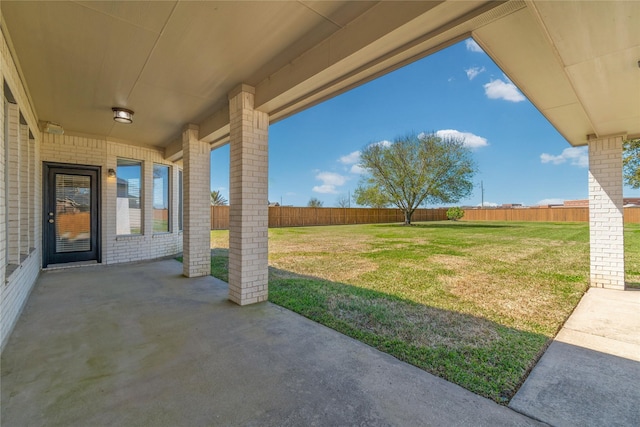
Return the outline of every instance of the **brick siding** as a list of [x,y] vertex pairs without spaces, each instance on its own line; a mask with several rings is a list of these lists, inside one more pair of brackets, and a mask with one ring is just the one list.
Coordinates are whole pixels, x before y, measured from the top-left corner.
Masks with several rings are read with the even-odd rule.
[[589,204],[590,226],[590,286],[608,288],[625,289],[624,250],[623,178],[622,173],[622,136],[589,141]]
[[254,89],[243,85],[229,95],[230,123],[230,217],[229,248],[229,299],[241,305],[265,301],[268,297],[268,130],[269,121],[268,115],[254,109]]

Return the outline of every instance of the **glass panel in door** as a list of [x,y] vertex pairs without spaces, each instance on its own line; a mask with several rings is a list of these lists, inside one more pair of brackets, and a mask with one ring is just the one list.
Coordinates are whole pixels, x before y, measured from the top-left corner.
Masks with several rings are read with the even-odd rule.
[[55,174],[56,213],[55,218],[55,249],[56,253],[87,251],[91,250],[91,177],[84,175],[70,175],[59,173]]

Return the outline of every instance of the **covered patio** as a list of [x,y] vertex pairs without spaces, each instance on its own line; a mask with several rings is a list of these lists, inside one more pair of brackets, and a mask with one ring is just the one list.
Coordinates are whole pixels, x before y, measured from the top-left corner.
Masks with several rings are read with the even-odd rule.
[[[342,1],[240,2],[0,1],[0,123],[0,286],[0,347],[3,351],[2,416],[6,424],[20,423],[22,413],[42,424],[87,425],[99,419],[116,424],[175,424],[177,419],[205,425],[224,413],[228,424],[283,425],[327,423],[342,424],[461,424],[448,418],[452,400],[473,412],[455,421],[500,425],[525,420],[504,408],[492,404],[271,305],[244,306],[268,300],[268,260],[267,217],[269,125],[455,43],[472,37],[566,139],[571,146],[589,146],[589,186],[591,253],[590,286],[625,291],[622,190],[622,146],[624,139],[640,137],[640,2],[454,1],[362,2]],[[230,144],[230,240],[228,288],[210,278],[210,151]],[[118,267],[122,263],[160,259],[183,252],[184,264],[168,261]],[[42,272],[48,267],[89,261],[94,267]]]
[[2,425],[102,426],[106,425],[139,426],[320,426],[459,425],[514,426],[537,425],[533,420],[278,306],[268,303],[241,308],[227,300],[228,285],[212,277],[188,279],[182,275],[182,265],[174,259],[117,266],[99,266],[47,271],[41,275],[22,316],[2,356]]

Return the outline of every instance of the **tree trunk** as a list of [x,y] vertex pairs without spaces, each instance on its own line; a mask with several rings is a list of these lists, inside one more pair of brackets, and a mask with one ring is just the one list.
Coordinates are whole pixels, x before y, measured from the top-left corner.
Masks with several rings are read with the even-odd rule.
[[404,212],[405,218],[404,225],[411,225],[411,220],[412,212],[408,210],[405,210]]

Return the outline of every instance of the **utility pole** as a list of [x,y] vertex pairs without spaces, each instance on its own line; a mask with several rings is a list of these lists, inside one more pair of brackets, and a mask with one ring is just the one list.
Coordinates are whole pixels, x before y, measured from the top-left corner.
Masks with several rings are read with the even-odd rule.
[[484,208],[484,192],[483,181],[481,181],[481,207]]
[[350,200],[351,202],[350,193],[350,189],[348,192],[348,208],[350,208]]

